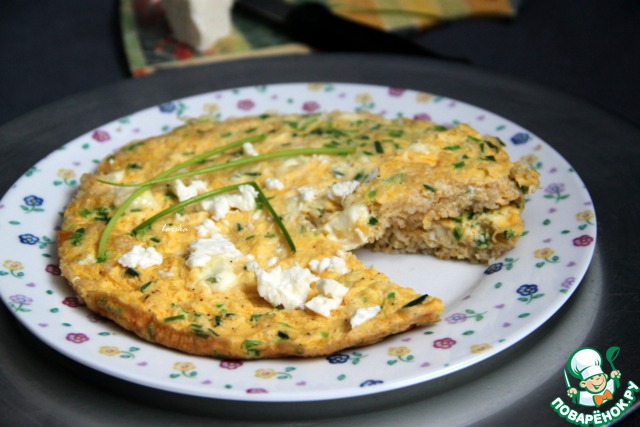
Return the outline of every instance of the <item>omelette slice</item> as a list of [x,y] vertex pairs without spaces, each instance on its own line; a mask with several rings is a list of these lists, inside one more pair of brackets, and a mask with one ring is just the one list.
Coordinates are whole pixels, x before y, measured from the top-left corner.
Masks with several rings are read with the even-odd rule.
[[426,252],[440,257],[485,262],[514,246],[522,230],[521,212],[525,193],[537,187],[537,173],[510,161],[498,140],[483,136],[463,125],[449,130],[431,123],[406,120],[388,120],[367,113],[334,113],[307,115],[267,115],[216,122],[195,120],[162,136],[133,142],[100,163],[96,174],[83,175],[78,192],[67,207],[58,242],[62,273],[89,308],[149,341],[194,354],[237,359],[327,355],[349,347],[370,344],[413,327],[437,322],[443,309],[441,300],[393,283],[384,274],[362,264],[350,251],[366,245],[387,252]]

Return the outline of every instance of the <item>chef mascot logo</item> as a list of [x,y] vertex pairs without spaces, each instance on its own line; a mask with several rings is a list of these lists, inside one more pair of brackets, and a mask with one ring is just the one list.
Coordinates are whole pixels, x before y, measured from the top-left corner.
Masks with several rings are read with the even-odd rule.
[[[621,388],[622,373],[614,367],[613,361],[617,358],[620,351],[620,347],[610,347],[605,354],[606,365],[603,364],[603,358],[597,350],[589,347],[583,347],[578,349],[569,357],[564,374],[567,395],[573,404],[579,405],[581,410],[573,409],[558,396],[550,405],[561,417],[574,424],[584,426],[598,426],[605,425],[619,418],[635,401],[635,395],[640,389],[635,383],[629,380],[621,396],[616,396],[616,392]],[[584,412],[588,407],[592,412]],[[571,382],[568,373],[574,378]]]

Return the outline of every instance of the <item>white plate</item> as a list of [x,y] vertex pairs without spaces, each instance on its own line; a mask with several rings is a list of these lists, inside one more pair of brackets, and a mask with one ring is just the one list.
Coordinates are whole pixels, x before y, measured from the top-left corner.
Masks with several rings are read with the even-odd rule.
[[[596,232],[594,209],[588,193],[578,175],[560,155],[538,137],[506,119],[466,103],[430,94],[388,87],[334,83],[303,83],[251,87],[208,93],[155,106],[107,124],[73,140],[32,167],[12,187],[0,202],[0,232],[4,239],[0,254],[0,295],[11,312],[43,342],[76,361],[113,376],[150,387],[197,396],[250,401],[307,401],[360,396],[399,388],[440,377],[482,361],[518,342],[551,317],[567,300],[583,278],[593,254]],[[207,114],[223,119],[233,116],[256,115],[273,111],[299,113],[334,110],[366,110],[392,118],[400,116],[427,119],[446,125],[463,122],[504,141],[513,160],[523,159],[541,172],[541,187],[528,201],[524,214],[526,234],[516,248],[487,268],[462,262],[442,261],[420,255],[389,255],[358,251],[359,256],[401,284],[442,298],[446,307],[442,322],[434,326],[415,329],[365,348],[347,350],[326,358],[246,361],[235,362],[192,356],[150,344],[94,315],[78,303],[58,271],[55,241],[62,211],[76,189],[81,174],[93,171],[96,162],[129,141],[162,133],[181,123],[181,118]]]

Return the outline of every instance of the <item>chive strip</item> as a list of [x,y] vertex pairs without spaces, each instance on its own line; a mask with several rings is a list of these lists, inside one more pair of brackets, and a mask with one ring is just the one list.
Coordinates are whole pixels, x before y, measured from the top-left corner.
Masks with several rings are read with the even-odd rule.
[[[130,194],[114,213],[104,229],[99,242],[97,256],[97,262],[100,263],[106,261],[106,246],[110,235],[116,223],[133,201],[147,190],[149,186],[143,185]],[[169,176],[183,168],[206,159],[212,156],[242,145],[248,142],[258,142],[263,140],[268,136],[265,134],[261,134],[238,140],[201,154],[179,164],[178,164],[156,176],[156,178],[161,178]],[[97,181],[104,182],[102,180]]]
[[349,154],[355,152],[355,147],[320,147],[316,148],[309,148],[293,149],[274,152],[248,158],[244,158],[223,164],[195,170],[167,177],[165,174],[163,177],[158,177],[146,182],[138,183],[123,184],[100,180],[99,181],[106,184],[122,187],[131,187],[148,186],[183,178],[215,172],[226,169],[278,158],[289,157],[300,155],[325,154],[332,154],[336,155],[343,154]]
[[251,181],[224,187],[195,196],[161,211],[149,218],[134,228],[131,233],[135,236],[143,230],[148,229],[155,221],[164,216],[178,211],[191,204],[201,201],[210,197],[216,196],[231,191],[236,190],[243,185],[250,185],[257,191],[259,201],[263,207],[266,207],[277,226],[279,227],[291,249],[295,254],[296,250],[295,245],[289,233],[267,198],[256,183]]
[[421,304],[429,295],[427,294],[425,294],[409,302],[402,307],[403,308],[407,308]]

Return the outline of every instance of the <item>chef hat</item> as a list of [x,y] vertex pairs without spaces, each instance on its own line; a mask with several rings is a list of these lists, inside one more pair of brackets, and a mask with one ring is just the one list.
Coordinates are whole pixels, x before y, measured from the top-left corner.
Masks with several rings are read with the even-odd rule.
[[569,368],[572,375],[578,379],[585,380],[594,375],[600,374],[604,373],[601,367],[602,363],[602,359],[600,355],[596,350],[589,348],[582,348],[574,353],[570,359],[569,364]]

